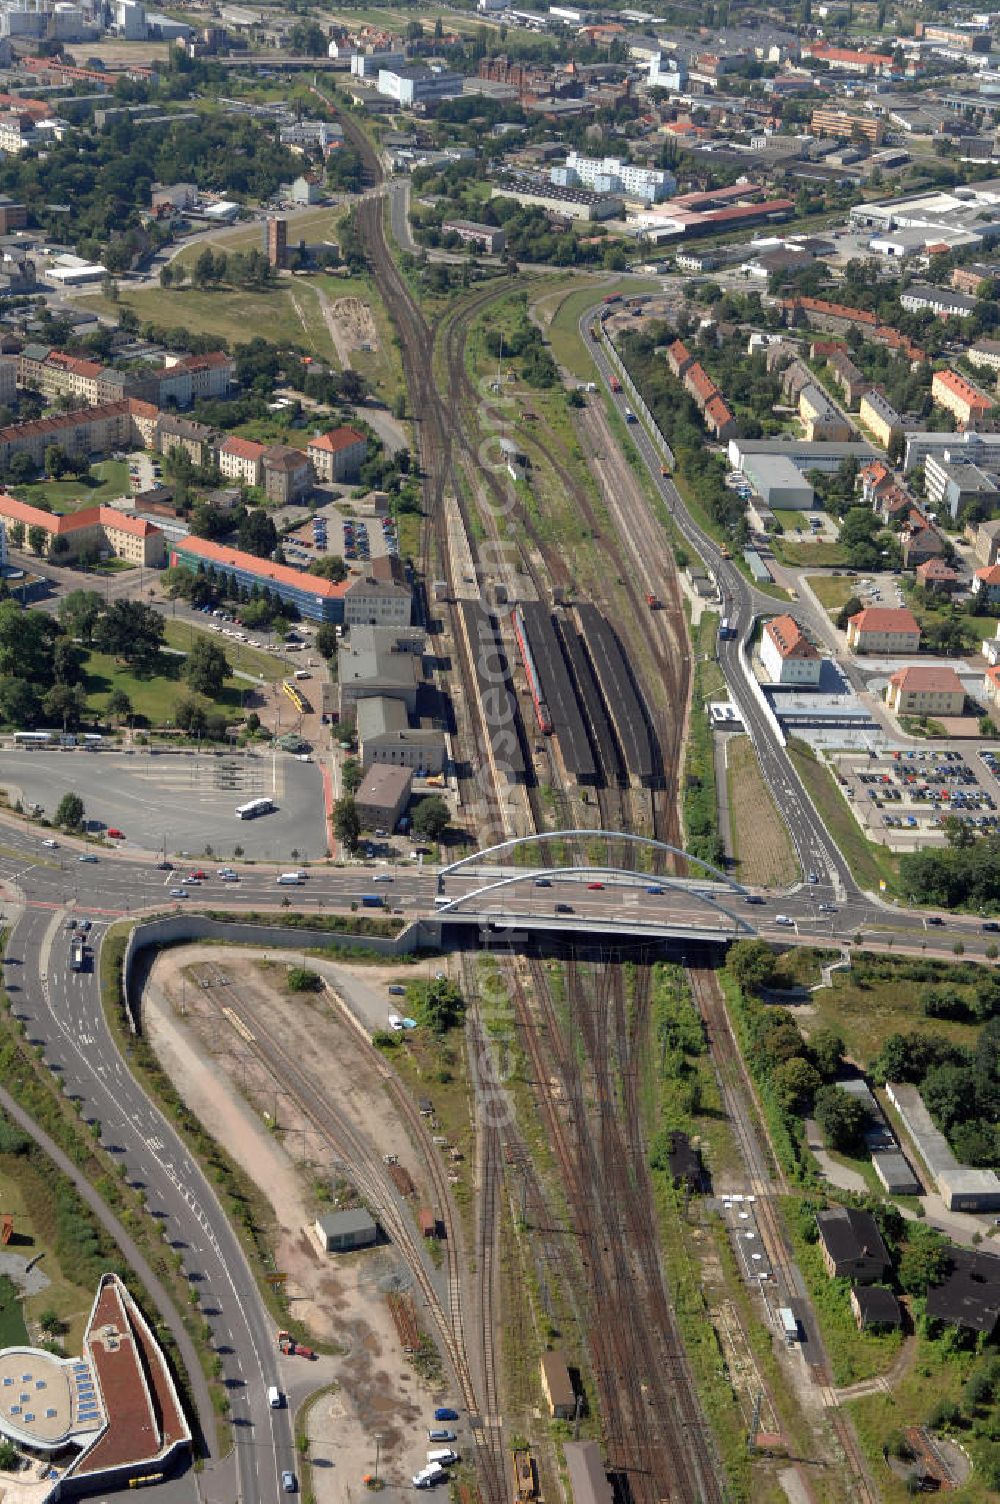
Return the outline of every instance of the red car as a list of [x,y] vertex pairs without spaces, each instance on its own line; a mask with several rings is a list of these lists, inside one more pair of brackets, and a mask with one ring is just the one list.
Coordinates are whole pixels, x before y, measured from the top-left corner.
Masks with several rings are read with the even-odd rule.
[[595,881],[587,884],[588,890],[603,890],[605,886],[603,882]]
[[192,871],[189,875],[189,880],[195,880],[199,881],[206,880],[207,874],[204,870],[200,869]]
[[116,827],[109,827],[107,833],[108,837],[112,839],[124,839],[124,832],[120,829]]

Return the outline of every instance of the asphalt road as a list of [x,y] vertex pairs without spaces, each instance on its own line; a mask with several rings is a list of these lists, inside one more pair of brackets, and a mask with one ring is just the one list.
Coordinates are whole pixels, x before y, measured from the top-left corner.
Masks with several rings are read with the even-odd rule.
[[[5,957],[6,981],[15,1013],[24,1020],[28,1039],[42,1046],[46,1063],[62,1082],[64,1091],[79,1101],[84,1119],[100,1122],[101,1143],[123,1163],[128,1181],[144,1191],[150,1212],[162,1223],[167,1240],[182,1254],[184,1273],[197,1291],[203,1315],[212,1328],[212,1345],[221,1356],[237,1444],[241,1499],[248,1504],[276,1504],[283,1496],[279,1472],[295,1465],[288,1413],[270,1408],[265,1391],[279,1381],[273,1324],[261,1301],[241,1247],[218,1200],[171,1125],[146,1096],[123,1061],[105,1024],[96,966],[78,974],[71,970],[64,913],[58,908],[28,907],[13,929]],[[91,937],[96,955],[105,922],[97,917]]]
[[[718,656],[729,690],[757,752],[763,775],[785,820],[803,871],[819,873],[840,898],[860,893],[848,866],[829,836],[789,758],[771,715],[765,710],[751,684],[749,666],[744,668],[740,650],[758,616],[775,614],[775,600],[754,590],[733,563],[723,558],[718,544],[693,521],[672,481],[661,474],[661,457],[644,426],[638,422],[629,425],[630,435],[682,535],[715,576],[723,599],[723,613],[735,628],[736,637],[718,643]],[[623,419],[629,400],[625,394],[612,392],[610,382],[614,371],[603,347],[589,335],[597,311],[592,308],[580,318],[579,331],[614,403]]]
[[[72,791],[82,798],[88,820],[124,831],[127,849],[202,854],[209,845],[218,857],[232,857],[235,846],[240,845],[249,859],[291,861],[294,850],[302,861],[326,855],[322,775],[317,763],[302,763],[292,755],[263,750],[253,756],[240,751],[224,756],[178,752],[92,753],[81,749],[45,751],[19,749],[0,752],[0,787],[11,791],[11,800],[40,804],[50,818],[63,794]],[[257,819],[242,822],[235,816],[236,805],[264,796],[274,799],[276,810]]]

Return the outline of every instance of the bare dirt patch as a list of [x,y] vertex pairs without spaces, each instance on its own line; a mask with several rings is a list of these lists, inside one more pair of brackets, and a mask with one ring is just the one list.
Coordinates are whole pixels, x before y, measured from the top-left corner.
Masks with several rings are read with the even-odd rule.
[[329,306],[329,327],[341,364],[345,367],[349,366],[352,353],[360,350],[376,353],[379,347],[378,331],[369,305],[357,297],[346,297],[332,301]]
[[[319,1504],[350,1504],[362,1488],[362,1477],[374,1469],[376,1432],[380,1438],[380,1472],[390,1486],[404,1487],[425,1460],[427,1418],[434,1400],[402,1353],[386,1296],[407,1290],[421,1307],[410,1273],[395,1248],[384,1246],[334,1258],[321,1252],[312,1230],[317,1213],[331,1208],[316,1197],[317,1186],[336,1177],[337,1165],[318,1161],[305,1124],[252,1060],[206,990],[197,985],[194,967],[199,960],[222,961],[218,948],[188,947],[165,952],[156,962],[144,997],[144,1023],[150,1043],[191,1110],[253,1179],[273,1207],[275,1266],[286,1273],[290,1308],[318,1341],[337,1345],[338,1353],[315,1366],[293,1358],[282,1362],[289,1394],[301,1396],[319,1380],[332,1380],[332,1392],[319,1395],[307,1423],[314,1490]],[[262,963],[258,954],[225,952],[225,969],[243,1004],[266,1011],[268,1027],[303,1059],[315,1060],[330,1095],[352,1106],[356,1122],[368,1130],[376,1153],[393,1144],[419,1183],[419,1160],[405,1147],[406,1135],[354,1030],[326,1004],[310,1005],[282,991],[285,963]],[[265,1114],[277,1111],[278,1129],[270,1128]]]
[[762,778],[756,754],[748,737],[729,739],[727,757],[730,819],[734,851],[738,865],[738,876],[742,882],[763,886],[782,886],[795,880],[798,874],[797,862],[787,829]]

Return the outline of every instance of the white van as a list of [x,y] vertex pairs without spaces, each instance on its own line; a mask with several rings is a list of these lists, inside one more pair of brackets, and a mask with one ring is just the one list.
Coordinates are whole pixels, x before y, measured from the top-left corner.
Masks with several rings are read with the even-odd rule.
[[272,1385],[268,1388],[267,1395],[270,1407],[276,1409],[282,1408],[283,1402],[283,1395],[277,1386]]
[[447,1478],[446,1472],[439,1465],[431,1464],[420,1470],[412,1479],[413,1487],[419,1489],[431,1488]]
[[427,1464],[445,1467],[458,1462],[458,1454],[449,1448],[427,1450]]
[[278,885],[301,885],[305,879],[297,872],[288,872],[279,875],[276,880]]

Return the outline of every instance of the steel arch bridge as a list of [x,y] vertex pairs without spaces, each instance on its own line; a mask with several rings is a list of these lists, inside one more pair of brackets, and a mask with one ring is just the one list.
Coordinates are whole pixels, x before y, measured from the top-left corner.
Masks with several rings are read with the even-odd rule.
[[[723,900],[746,899],[747,889],[712,864],[653,838],[622,832],[573,829],[513,838],[466,856],[442,868],[438,875],[435,908],[439,915],[476,913],[491,907],[491,900],[501,900],[526,882],[547,887],[554,883],[567,884],[594,881],[633,895],[655,889],[661,894],[669,891],[682,896],[731,921],[735,933],[752,934],[756,931],[743,915],[733,912]],[[701,869],[701,880],[656,873],[636,863],[628,867],[593,860],[581,847],[601,841],[622,843],[625,848],[679,857]],[[568,864],[517,867],[513,872],[505,856],[516,858],[520,852],[550,842],[579,843],[581,860]],[[482,873],[483,881],[448,899],[444,888],[447,877],[479,866],[493,867],[493,874]],[[714,884],[711,892],[705,889],[706,878]]]

